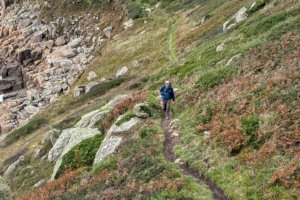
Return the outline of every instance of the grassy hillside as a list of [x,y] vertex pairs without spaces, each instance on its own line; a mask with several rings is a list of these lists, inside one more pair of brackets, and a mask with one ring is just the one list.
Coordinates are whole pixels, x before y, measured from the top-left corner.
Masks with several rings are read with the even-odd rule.
[[[159,6],[152,11],[150,15],[140,7],[153,8],[159,2],[152,0],[119,2],[113,1],[107,4],[83,3],[67,4],[68,14],[85,12],[108,13],[102,26],[114,23],[113,35],[118,35],[116,40],[108,39],[99,51],[94,53],[96,57],[73,87],[88,84],[87,77],[89,72],[93,71],[98,75],[95,81],[99,81],[104,78],[113,80],[102,84],[90,94],[74,100],[72,92],[61,97],[59,101],[44,108],[33,120],[48,119],[36,128],[31,126],[29,133],[10,137],[4,141],[0,151],[2,172],[21,155],[25,154],[25,162],[7,179],[15,198],[27,199],[123,199],[213,199],[212,193],[204,183],[198,183],[188,176],[184,175],[178,166],[166,160],[163,155],[164,134],[160,127],[161,113],[156,97],[157,91],[163,84],[165,80],[170,80],[176,91],[176,100],[172,105],[172,110],[180,125],[178,132],[181,138],[175,149],[175,156],[202,175],[216,183],[230,199],[299,199],[300,174],[299,151],[299,96],[300,14],[299,3],[295,0],[227,0],[161,1]],[[63,129],[73,127],[83,115],[101,107],[118,94],[130,94],[133,100],[118,106],[99,128],[108,129],[120,114],[131,113],[134,104],[146,101],[154,106],[153,116],[145,121],[143,127],[136,127],[126,135],[127,143],[93,170],[88,166],[71,171],[66,170],[58,179],[37,189],[31,187],[41,179],[49,179],[53,169],[53,164],[31,158],[32,154],[50,125]],[[228,31],[223,31],[224,22],[234,23],[235,14],[243,7],[247,8],[247,19],[233,26]],[[126,65],[129,69],[128,75],[115,80],[116,71]],[[134,26],[124,31],[121,24],[129,19],[126,15],[134,18]],[[59,12],[54,1],[53,8],[43,14],[45,19],[55,12]],[[120,22],[111,11],[113,7],[122,18]],[[137,69],[132,68],[132,63],[136,59],[140,65]],[[223,42],[225,47],[223,51],[215,51]],[[49,145],[44,151],[42,157],[53,146]],[[32,170],[23,170],[28,165],[34,166]],[[168,54],[174,59],[174,64],[169,60]],[[30,175],[30,171],[35,171],[34,176]]]

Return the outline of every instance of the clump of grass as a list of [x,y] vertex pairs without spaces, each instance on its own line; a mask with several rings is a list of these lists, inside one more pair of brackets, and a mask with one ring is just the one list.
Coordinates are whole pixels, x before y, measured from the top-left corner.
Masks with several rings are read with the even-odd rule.
[[256,1],[255,7],[254,5],[250,10],[249,9],[246,13],[249,15],[251,15],[259,10],[265,6],[266,4],[265,0],[260,0]]
[[92,166],[95,156],[104,138],[103,134],[98,134],[94,136],[94,137],[86,139],[81,142],[72,148],[68,153],[63,156],[63,159],[61,165],[56,174],[55,178],[57,178],[64,172],[65,168],[68,168],[73,171],[81,167],[86,167],[84,166],[90,167]]
[[144,17],[146,14],[145,10],[141,7],[143,6],[137,2],[130,2],[127,7],[128,11],[128,18],[130,18],[135,19]]
[[4,139],[4,146],[7,146],[13,143],[19,139],[23,136],[28,135],[39,129],[42,125],[47,123],[49,120],[50,119],[41,118],[40,119],[36,119],[22,126],[18,129],[14,131],[10,134]]
[[99,163],[99,164],[95,166],[93,170],[93,174],[96,175],[100,174],[102,171],[106,169],[110,171],[113,171],[117,169],[118,160],[117,159],[115,156],[109,156],[111,157],[107,157]]
[[82,119],[80,118],[82,117],[70,116],[68,117],[64,120],[56,124],[51,125],[52,127],[53,128],[62,130],[67,129],[72,127],[78,122]]
[[115,125],[119,126],[126,122],[130,121],[131,119],[132,118],[136,116],[135,114],[131,113],[128,114],[122,118],[122,119],[115,123]]
[[156,134],[157,132],[158,131],[152,128],[143,128],[139,131],[139,135],[141,139],[143,139],[148,136],[150,135],[148,134]]
[[259,117],[253,114],[252,114],[248,117],[243,117],[241,121],[242,125],[242,128],[249,137],[248,143],[251,144],[254,142],[255,142],[255,134],[256,130],[259,126]]

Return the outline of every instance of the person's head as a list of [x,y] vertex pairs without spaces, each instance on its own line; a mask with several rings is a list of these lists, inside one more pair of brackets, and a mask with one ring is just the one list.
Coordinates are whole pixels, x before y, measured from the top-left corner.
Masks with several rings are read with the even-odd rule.
[[168,88],[170,84],[170,82],[168,81],[166,81],[165,84],[166,87]]

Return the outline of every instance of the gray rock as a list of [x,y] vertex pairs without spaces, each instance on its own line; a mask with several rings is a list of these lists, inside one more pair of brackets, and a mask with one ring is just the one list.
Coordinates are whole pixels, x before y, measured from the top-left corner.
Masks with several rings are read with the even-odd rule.
[[105,36],[108,38],[110,37],[112,31],[112,27],[108,27],[107,29],[106,27],[103,31]]
[[134,23],[132,19],[128,20],[128,21],[124,23],[124,28],[126,29],[134,25]]
[[134,112],[136,116],[142,118],[146,118],[150,117],[149,113],[147,113],[142,109],[143,107],[146,108],[150,109],[148,104],[142,103],[140,104],[136,104],[134,108]]
[[217,47],[216,51],[218,52],[224,50],[225,46],[226,47],[224,43],[223,43]]
[[136,117],[133,118],[129,121],[124,123],[119,126],[118,126],[115,124],[125,116],[123,115],[124,116],[120,116],[113,126],[110,128],[99,149],[97,152],[95,157],[93,166],[95,167],[98,164],[106,157],[114,152],[117,147],[119,146],[122,141],[122,137],[112,136],[112,133],[117,132],[122,132],[130,130],[132,127],[141,122],[142,122],[142,120]]
[[24,110],[31,115],[32,115],[36,113],[40,110],[39,108],[32,105],[29,105],[25,107]]
[[84,128],[88,127],[90,121],[92,117],[100,112],[100,110],[97,110],[93,111],[82,116],[80,121],[76,123],[74,127],[76,128],[77,127]]
[[125,66],[121,68],[117,71],[116,77],[119,77],[127,73],[128,72],[128,68]]
[[100,109],[102,110],[111,109],[113,109],[115,105],[121,101],[122,101],[128,98],[130,96],[128,95],[119,95],[117,96],[109,102],[104,106]]
[[85,93],[85,86],[76,86],[74,90],[74,97],[76,98],[80,96],[80,95]]
[[33,187],[33,188],[37,188],[40,187],[44,182],[45,184],[45,180],[44,179],[36,183]]
[[49,131],[45,134],[44,134],[41,144],[46,144],[47,142],[51,142],[51,143],[54,147],[55,143],[61,134],[62,132],[62,130],[58,129],[53,129]]
[[38,145],[34,151],[33,155],[33,159],[34,158],[38,157],[43,146],[44,145]]
[[68,129],[64,130],[52,149],[50,151],[48,156],[48,160],[51,162],[57,160],[56,164],[55,165],[53,173],[51,177],[52,181],[54,179],[57,172],[61,164],[63,156],[71,150],[75,145],[79,144],[82,140],[93,137],[94,136],[98,134],[102,134],[96,129],[84,128],[71,128],[73,129]]
[[79,38],[77,38],[68,43],[70,49],[72,49],[78,47],[82,40]]
[[12,200],[12,197],[10,189],[3,178],[0,175],[0,199],[3,200]]
[[87,86],[86,84],[85,90],[85,94],[89,93],[91,89],[95,86],[99,84],[98,82],[90,82]]
[[244,7],[242,8],[238,11],[238,12],[236,16],[236,22],[239,23],[247,19],[248,15],[246,13],[247,9]]
[[134,68],[138,68],[139,66],[139,65],[138,61],[133,61],[132,66]]
[[62,37],[57,38],[55,42],[56,47],[57,46],[61,46],[65,44],[65,41],[64,36],[60,36]]
[[68,58],[72,58],[76,56],[78,53],[76,49],[69,49],[62,51],[63,55]]
[[[96,114],[90,119],[89,123],[88,128],[93,128],[96,124],[97,122],[104,119],[107,114],[109,114],[109,111],[107,110],[100,112]],[[102,134],[104,134],[103,132]]]
[[20,156],[22,157],[18,157],[20,158],[11,165],[10,166],[5,172],[4,175],[7,175],[14,171],[14,169],[18,167],[19,165],[23,163],[24,159],[25,159],[24,156]]
[[88,76],[87,79],[89,82],[93,79],[97,77],[96,73],[92,71],[90,71]]

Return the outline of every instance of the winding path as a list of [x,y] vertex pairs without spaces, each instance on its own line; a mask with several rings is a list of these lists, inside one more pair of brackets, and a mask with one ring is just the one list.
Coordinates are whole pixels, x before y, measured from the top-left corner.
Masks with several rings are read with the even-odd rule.
[[[174,162],[182,169],[185,175],[191,176],[197,180],[197,182],[203,181],[209,188],[213,194],[215,200],[229,200],[221,189],[214,183],[208,179],[203,176],[200,176],[199,173],[194,170],[190,168],[186,164],[182,164],[178,163],[175,162],[174,147],[179,141],[180,137],[174,134],[173,133],[170,128],[170,124],[173,119],[173,114],[174,113],[170,112],[170,118],[168,121],[164,113],[163,118],[161,125],[162,128],[164,132],[166,139],[164,146],[164,152],[163,152],[168,161]],[[159,98],[160,104],[162,107],[162,98]]]
[[172,64],[173,62],[174,64],[174,61],[171,55],[172,47],[172,37],[173,33],[172,35],[173,31],[173,23],[170,28],[170,32],[169,47],[168,54],[167,54]]

